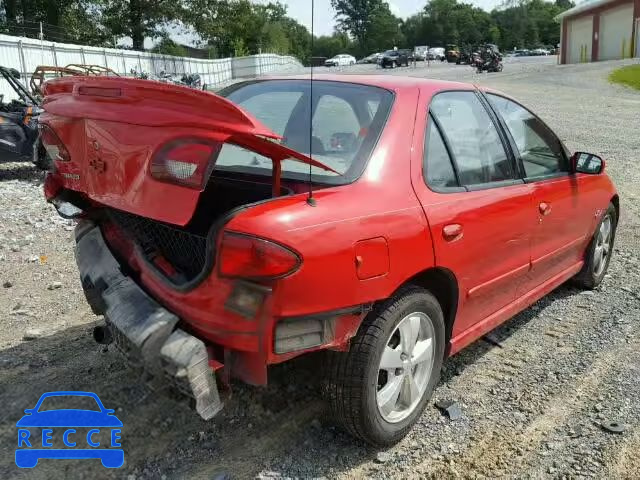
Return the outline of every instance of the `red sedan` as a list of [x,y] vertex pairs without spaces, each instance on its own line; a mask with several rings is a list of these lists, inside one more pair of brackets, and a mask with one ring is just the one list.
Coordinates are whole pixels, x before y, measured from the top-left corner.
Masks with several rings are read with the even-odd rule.
[[45,182],[45,194],[63,216],[78,219],[76,257],[88,302],[107,322],[93,332],[99,342],[110,343],[157,375],[167,374],[196,399],[197,412],[209,419],[223,407],[218,390],[228,388],[230,377],[265,385],[269,366],[312,351],[327,350],[324,391],[339,422],[354,435],[375,445],[389,445],[403,437],[422,413],[438,381],[443,361],[571,278],[583,288],[596,288],[605,275],[612,251],[620,201],[598,155],[570,153],[546,124],[527,108],[503,94],[460,83],[382,76],[321,76],[312,81],[294,77],[243,82],[214,94],[149,81],[117,78],[62,78],[47,83],[40,139],[54,165]]

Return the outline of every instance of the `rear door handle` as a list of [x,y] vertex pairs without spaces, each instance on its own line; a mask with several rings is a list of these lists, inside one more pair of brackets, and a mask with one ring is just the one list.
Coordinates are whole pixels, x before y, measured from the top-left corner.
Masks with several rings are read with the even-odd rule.
[[546,216],[547,215],[551,213],[551,205],[545,202],[543,202],[539,204],[539,211],[541,214]]
[[462,225],[458,224],[449,224],[444,226],[442,231],[442,235],[445,240],[449,242],[452,242],[462,238],[463,232]]

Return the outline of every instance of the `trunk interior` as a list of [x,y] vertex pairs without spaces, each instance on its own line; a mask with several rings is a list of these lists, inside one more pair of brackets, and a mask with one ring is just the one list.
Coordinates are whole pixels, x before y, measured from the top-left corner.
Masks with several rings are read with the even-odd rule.
[[[218,231],[230,212],[239,207],[272,198],[272,186],[270,178],[257,178],[241,175],[221,174],[214,172],[200,197],[192,219],[185,227],[179,227],[114,209],[107,209],[107,218],[117,226],[123,235],[133,240],[146,260],[176,286],[181,286],[196,283],[207,275],[213,266],[215,258],[215,243]],[[288,188],[282,188],[281,195],[288,195],[292,193]]]

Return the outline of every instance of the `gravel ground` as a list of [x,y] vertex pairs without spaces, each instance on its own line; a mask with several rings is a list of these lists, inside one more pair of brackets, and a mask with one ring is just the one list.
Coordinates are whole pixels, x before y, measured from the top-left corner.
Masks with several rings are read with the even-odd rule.
[[[72,253],[72,227],[41,199],[42,175],[26,164],[0,164],[0,405],[0,441],[6,450],[0,461],[0,478],[214,478],[216,473],[227,472],[234,478],[326,477],[331,478],[640,478],[640,269],[640,169],[637,164],[640,147],[640,93],[607,84],[606,77],[610,70],[629,61],[557,67],[555,57],[507,61],[504,73],[476,75],[470,67],[443,64],[384,72],[470,81],[505,91],[535,109],[572,148],[601,153],[621,195],[622,214],[609,274],[597,292],[582,292],[565,285],[493,332],[500,346],[481,340],[445,362],[443,377],[433,399],[453,399],[462,407],[462,418],[451,421],[429,406],[413,431],[399,445],[382,452],[360,445],[332,425],[318,396],[317,379],[318,358],[311,357],[274,369],[272,385],[265,389],[237,385],[225,411],[211,423],[200,420],[181,399],[135,387],[140,374],[127,368],[115,353],[95,344],[89,334],[96,320],[84,302]],[[31,471],[18,470],[13,463],[17,419],[47,390],[94,390],[123,422],[124,468],[108,472],[96,461],[44,461]],[[626,425],[621,435],[604,432],[600,423],[611,420]],[[383,71],[367,65],[342,70],[344,74]]]

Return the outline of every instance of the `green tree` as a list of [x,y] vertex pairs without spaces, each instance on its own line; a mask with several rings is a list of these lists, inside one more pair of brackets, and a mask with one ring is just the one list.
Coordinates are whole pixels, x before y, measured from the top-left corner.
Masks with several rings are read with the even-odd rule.
[[370,54],[374,51],[378,52],[386,50],[394,46],[401,47],[406,46],[406,39],[404,34],[401,29],[402,24],[401,20],[393,15],[386,4],[381,8],[377,9],[373,14],[371,20],[371,30],[368,36],[366,44],[358,44],[358,56],[365,56]]
[[399,28],[400,20],[392,14],[386,1],[380,0],[331,0],[331,4],[335,10],[338,29],[351,35],[357,45],[357,49],[363,54],[374,49],[381,49],[380,39],[386,36],[386,45],[401,39]]
[[338,54],[348,52],[352,52],[356,45],[351,40],[348,35],[342,32],[335,32],[330,36],[320,36],[314,39],[314,46],[312,56],[330,58]]
[[144,50],[144,39],[162,37],[165,32],[163,28],[167,22],[181,19],[184,14],[181,3],[175,0],[101,0],[105,3],[102,12],[102,22],[113,36],[127,36],[131,38],[134,50]]
[[183,46],[178,44],[169,38],[167,37],[163,37],[160,42],[155,45],[151,50],[152,52],[157,53],[174,56],[183,57],[187,56],[187,50]]
[[290,45],[289,39],[282,25],[278,22],[268,22],[263,26],[261,34],[261,50],[265,52],[274,53],[285,54],[289,53]]
[[61,30],[68,39],[72,42],[84,45],[101,46],[115,46],[114,37],[109,29],[104,26],[101,21],[101,11],[98,5],[92,0],[81,0],[74,2],[68,6],[62,14],[60,21]]
[[310,56],[310,35],[306,28],[286,15],[287,9],[282,3],[275,1],[264,4],[257,4],[247,0],[191,0],[191,5],[185,19],[205,41],[207,45],[216,49],[217,53],[222,56],[235,55],[240,51],[250,54],[262,51],[274,51],[284,54],[292,53],[305,62]]
[[241,38],[238,38],[234,39],[233,44],[234,56],[239,57],[245,56],[249,55],[249,51],[246,46],[243,39]]

